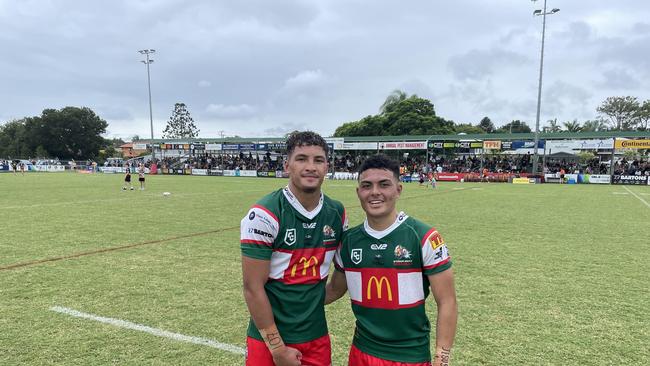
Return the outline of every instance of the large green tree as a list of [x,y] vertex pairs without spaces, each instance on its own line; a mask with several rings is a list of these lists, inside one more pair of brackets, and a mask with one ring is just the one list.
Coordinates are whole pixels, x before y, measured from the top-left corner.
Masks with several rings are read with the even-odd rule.
[[184,103],[175,103],[173,114],[172,114],[163,133],[163,138],[190,138],[197,137],[200,130],[196,126],[193,119]]
[[66,107],[60,110],[52,109],[45,109],[40,116],[25,118],[5,124],[0,130],[0,156],[28,158],[29,157],[54,157],[62,159],[92,159],[96,157],[99,151],[104,145],[104,139],[100,136],[106,132],[107,122],[100,118],[90,108]]
[[25,158],[31,156],[33,152],[25,142],[25,119],[17,120],[10,121],[1,126],[0,127],[0,158]]
[[622,97],[608,97],[597,109],[597,111],[607,117],[611,125],[614,130],[633,130],[639,121],[637,115],[640,105],[636,97],[628,96]]
[[464,123],[454,124],[454,129],[455,133],[476,134],[483,134],[487,132],[479,126],[475,126],[469,123],[463,124]]
[[496,129],[492,121],[487,116],[482,118],[478,125],[484,132],[485,133],[491,133],[495,132]]
[[528,133],[532,132],[530,127],[524,122],[519,120],[514,120],[509,123],[499,128],[496,132],[499,133]]
[[373,116],[367,116],[358,121],[348,122],[338,127],[334,133],[335,137],[352,136],[410,135],[420,135],[449,134],[454,132],[453,122],[436,116],[434,106],[429,100],[414,95],[407,97],[404,92],[394,91],[386,100],[381,108],[381,113]]
[[636,117],[638,121],[638,130],[649,131],[650,113],[650,100],[645,100],[639,107],[636,114]]
[[99,117],[90,108],[66,107],[60,110],[52,109],[45,109],[40,117],[27,118],[25,126],[27,141],[34,152],[38,146],[42,146],[45,151],[52,157],[57,157],[61,159],[94,159],[104,145],[104,140],[101,135],[106,132],[107,122]]

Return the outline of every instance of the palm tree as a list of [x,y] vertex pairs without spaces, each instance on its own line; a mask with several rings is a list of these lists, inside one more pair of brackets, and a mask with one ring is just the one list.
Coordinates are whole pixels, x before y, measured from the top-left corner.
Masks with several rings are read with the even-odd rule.
[[574,121],[568,121],[563,123],[568,133],[569,132],[579,132],[583,129],[582,128],[580,124],[577,120],[577,119],[572,120]]
[[559,132],[562,130],[560,126],[559,126],[557,122],[557,117],[556,119],[550,120],[548,120],[549,126],[545,128],[548,132],[554,133]]
[[597,119],[595,120],[589,120],[585,121],[582,127],[582,131],[587,132],[592,132],[603,131],[607,130],[607,122],[601,119]]
[[400,90],[394,90],[386,99],[380,107],[380,114],[384,114],[387,112],[389,112],[392,107],[402,101],[406,100],[408,97],[407,93]]

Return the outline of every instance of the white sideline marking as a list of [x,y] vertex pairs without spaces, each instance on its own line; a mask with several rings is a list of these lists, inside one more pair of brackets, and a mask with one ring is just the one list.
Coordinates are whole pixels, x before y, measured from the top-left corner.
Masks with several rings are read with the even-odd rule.
[[641,197],[636,194],[628,188],[624,186],[622,187],[627,190],[627,191],[638,199],[642,202],[649,208],[650,208],[650,204]]
[[628,193],[626,192],[612,192],[613,194],[618,195],[628,195]]
[[81,312],[69,308],[57,306],[52,306],[49,310],[75,317],[87,319],[123,328],[145,332],[157,336],[194,344],[207,346],[237,354],[245,355],[246,350],[240,347],[204,338],[189,336],[177,333],[167,331],[114,318],[109,318]]

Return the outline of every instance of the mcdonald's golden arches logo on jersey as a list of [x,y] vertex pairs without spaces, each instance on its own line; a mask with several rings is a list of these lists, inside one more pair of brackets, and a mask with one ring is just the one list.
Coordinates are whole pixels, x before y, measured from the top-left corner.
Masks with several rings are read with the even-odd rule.
[[302,276],[306,276],[308,269],[311,268],[312,272],[312,277],[315,277],[319,271],[317,271],[318,266],[319,262],[318,258],[314,256],[310,256],[309,258],[301,257],[298,262],[293,265],[291,271],[291,277],[295,277],[297,268],[298,268],[299,264],[302,264]]
[[386,295],[389,302],[393,302],[392,289],[389,280],[384,276],[379,277],[375,276],[371,276],[368,282],[366,293],[366,300],[372,300],[373,290],[372,292],[373,287],[376,291],[375,293],[378,300],[382,300],[384,284],[386,285]]

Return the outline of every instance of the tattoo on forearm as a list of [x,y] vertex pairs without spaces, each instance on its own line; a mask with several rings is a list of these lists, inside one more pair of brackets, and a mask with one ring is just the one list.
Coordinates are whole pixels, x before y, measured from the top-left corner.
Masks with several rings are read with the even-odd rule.
[[270,350],[273,350],[282,346],[282,340],[279,334],[279,332],[273,332],[271,333],[267,333],[266,335],[266,339],[268,346]]
[[450,357],[450,353],[451,349],[447,348],[441,347],[441,351],[437,354],[436,354],[435,358],[440,358],[440,365],[443,366],[449,366]]

